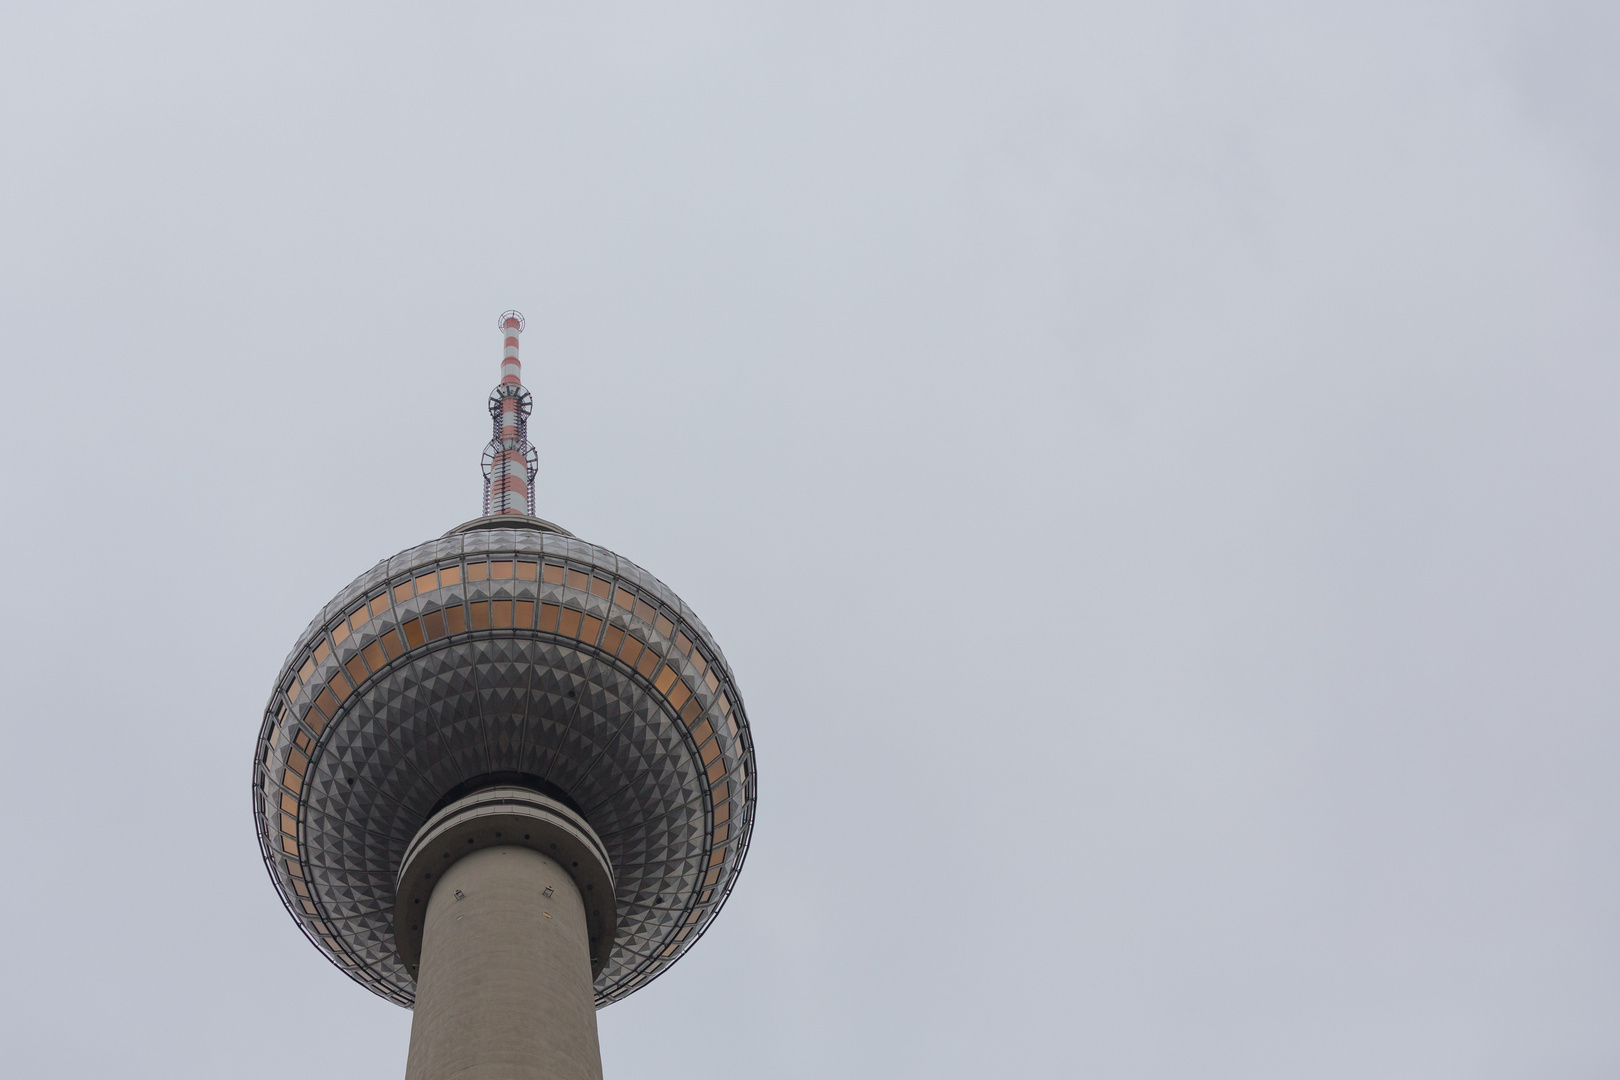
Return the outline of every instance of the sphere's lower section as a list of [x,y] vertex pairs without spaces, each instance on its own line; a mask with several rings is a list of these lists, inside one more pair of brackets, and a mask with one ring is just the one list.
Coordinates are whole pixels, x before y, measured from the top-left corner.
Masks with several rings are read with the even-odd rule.
[[601,1080],[602,1074],[593,997],[587,905],[566,866],[528,847],[491,845],[455,860],[438,878],[427,905],[406,1080],[463,1080],[470,1077]]

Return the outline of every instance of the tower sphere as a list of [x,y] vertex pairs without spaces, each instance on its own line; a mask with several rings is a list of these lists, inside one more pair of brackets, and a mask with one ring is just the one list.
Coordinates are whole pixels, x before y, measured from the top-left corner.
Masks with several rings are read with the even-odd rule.
[[597,1007],[625,997],[665,971],[701,937],[737,881],[753,825],[756,785],[751,734],[729,664],[698,616],[668,587],[636,564],[542,519],[510,509],[478,518],[378,563],[339,592],[300,635],[278,674],[257,739],[252,799],[262,855],[280,897],[307,937],[340,969],[375,993],[404,1006],[414,1003],[421,931],[407,902],[427,894],[400,875],[428,865],[446,844],[530,846],[573,870],[590,924],[590,975]]

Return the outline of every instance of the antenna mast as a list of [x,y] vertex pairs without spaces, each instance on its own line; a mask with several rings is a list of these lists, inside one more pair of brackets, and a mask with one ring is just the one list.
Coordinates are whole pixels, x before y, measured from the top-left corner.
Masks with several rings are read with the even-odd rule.
[[500,315],[499,327],[505,338],[500,381],[489,397],[488,404],[494,435],[484,451],[482,463],[484,482],[483,512],[485,516],[503,514],[535,516],[533,483],[538,471],[538,456],[527,437],[527,423],[533,407],[532,395],[521,383],[521,364],[518,356],[519,337],[526,325],[523,316],[514,309]]

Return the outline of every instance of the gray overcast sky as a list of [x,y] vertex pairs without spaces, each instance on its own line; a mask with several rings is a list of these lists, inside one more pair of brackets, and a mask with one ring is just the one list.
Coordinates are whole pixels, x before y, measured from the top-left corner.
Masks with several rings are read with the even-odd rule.
[[701,946],[650,988],[599,1015],[608,1077],[1604,1078],[1620,1074],[1619,685],[1620,7],[1603,3],[611,5],[86,5],[10,2],[0,9],[0,333],[4,538],[0,1071],[14,1077],[400,1077],[410,1016],[350,984],[299,937],[259,865],[248,805],[252,744],[276,668],[317,607],[371,563],[475,515],[503,308],[526,312],[525,377],[536,393],[540,512],[656,572],[695,606],[729,654],[755,722],[762,796],[753,850],[733,901]]

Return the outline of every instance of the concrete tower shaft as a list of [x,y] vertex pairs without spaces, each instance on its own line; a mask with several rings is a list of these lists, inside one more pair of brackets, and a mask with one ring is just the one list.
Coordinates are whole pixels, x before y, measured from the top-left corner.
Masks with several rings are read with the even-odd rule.
[[427,931],[405,1076],[407,1080],[602,1080],[602,1069],[586,942],[583,901],[575,884],[557,861],[520,846],[483,849],[456,861],[433,892],[425,917]]
[[407,853],[399,876],[394,921],[399,950],[418,980],[406,1080],[545,1077],[549,1080],[601,1080],[592,978],[601,969],[615,923],[613,872],[606,847],[586,821],[560,801],[526,788],[496,785],[452,802],[423,825]]

